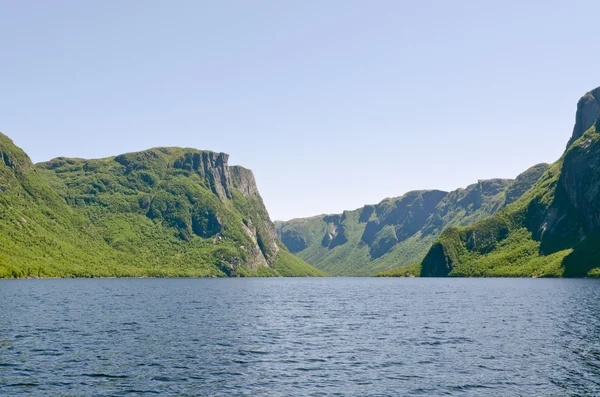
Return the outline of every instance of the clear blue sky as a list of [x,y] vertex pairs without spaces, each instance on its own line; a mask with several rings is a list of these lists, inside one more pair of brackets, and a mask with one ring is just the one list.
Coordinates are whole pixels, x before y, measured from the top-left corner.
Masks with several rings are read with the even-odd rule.
[[535,163],[555,161],[561,154],[572,131],[576,102],[582,94],[600,84],[598,37],[599,1],[210,1],[0,1],[0,130],[9,136],[37,162],[60,156],[97,158],[159,146],[184,146],[230,153],[232,162],[252,169],[273,220],[349,210],[415,189],[435,188],[449,190],[491,177],[513,177]]

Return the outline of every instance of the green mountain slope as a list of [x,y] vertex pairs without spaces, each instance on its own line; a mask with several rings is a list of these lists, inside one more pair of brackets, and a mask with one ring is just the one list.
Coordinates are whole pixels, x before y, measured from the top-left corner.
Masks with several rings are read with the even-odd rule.
[[526,194],[513,204],[489,218],[466,227],[448,229],[439,237],[422,262],[421,276],[600,276],[600,121],[599,88],[588,93],[579,101],[573,135],[565,153]]
[[486,217],[512,203],[528,190],[547,169],[549,165],[539,164],[524,172],[514,180],[496,179],[480,181],[463,189],[459,189],[449,193],[437,190],[410,192],[401,197],[386,199],[376,205],[368,205],[356,210],[336,215],[325,215],[276,223],[278,235],[291,252],[318,268],[334,275],[373,275],[377,272],[397,267],[421,262],[431,245],[446,227],[466,225]]
[[275,229],[258,193],[252,172],[241,167],[229,167],[227,154],[177,148],[158,148],[105,159],[91,160],[60,158],[34,166],[25,153],[14,145],[10,139],[0,133],[0,150],[3,160],[0,164],[0,277],[145,276],[267,276],[324,275],[319,271],[290,254],[277,240]]

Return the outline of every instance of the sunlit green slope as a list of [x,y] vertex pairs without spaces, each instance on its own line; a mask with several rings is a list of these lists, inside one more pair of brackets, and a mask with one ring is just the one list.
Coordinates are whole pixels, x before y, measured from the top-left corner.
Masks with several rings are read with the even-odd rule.
[[466,227],[448,229],[437,240],[422,263],[421,276],[600,276],[600,121],[600,87],[586,94],[579,102],[574,131],[566,152],[524,196],[512,205],[485,220]]
[[0,277],[181,276],[286,276],[319,275],[323,273],[293,256],[278,242],[274,227],[260,197],[251,171],[238,166],[228,167],[226,154],[178,148],[159,148],[105,159],[91,160],[58,158],[49,162],[33,165],[25,153],[4,135],[0,135],[0,151],[2,155],[0,166]]

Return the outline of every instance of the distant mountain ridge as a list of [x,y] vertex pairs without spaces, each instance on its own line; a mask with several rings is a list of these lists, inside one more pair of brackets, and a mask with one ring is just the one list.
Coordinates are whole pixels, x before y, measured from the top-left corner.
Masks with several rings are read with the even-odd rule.
[[446,227],[466,225],[485,218],[517,200],[537,181],[548,168],[548,164],[538,164],[518,176],[515,180],[503,179],[482,180],[463,189],[447,192],[437,190],[411,191],[400,197],[386,199],[375,205],[368,205],[353,211],[345,211],[341,214],[327,215],[296,219],[285,222],[276,222],[278,236],[290,251],[314,266],[333,275],[373,275],[379,271],[420,262],[425,256],[430,246]]
[[228,166],[228,154],[180,148],[158,148],[95,160],[60,158],[34,165],[26,154],[4,135],[0,135],[0,277],[87,277],[110,276],[295,276],[324,274],[290,254],[277,238],[275,229],[259,194],[252,172],[240,166]]

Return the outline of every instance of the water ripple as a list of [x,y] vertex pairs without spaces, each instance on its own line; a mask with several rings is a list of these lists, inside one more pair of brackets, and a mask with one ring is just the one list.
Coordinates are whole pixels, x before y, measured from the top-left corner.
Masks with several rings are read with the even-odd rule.
[[142,279],[68,280],[0,280],[0,396],[139,396],[149,394],[165,396],[387,396],[410,395],[429,396],[568,395],[600,395],[600,282],[595,280],[427,279],[390,279],[333,278],[327,279],[288,279],[162,280]]

